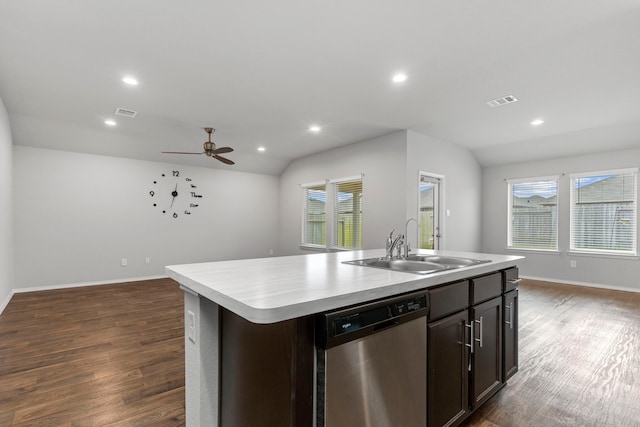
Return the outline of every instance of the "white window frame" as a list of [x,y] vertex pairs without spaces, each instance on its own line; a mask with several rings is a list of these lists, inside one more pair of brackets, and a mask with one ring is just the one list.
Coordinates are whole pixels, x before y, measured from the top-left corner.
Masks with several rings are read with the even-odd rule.
[[[570,233],[569,254],[586,255],[625,257],[630,257],[637,258],[637,242],[638,212],[637,208],[638,194],[638,168],[627,168],[623,169],[619,169],[589,172],[570,174],[570,218],[569,223]],[[609,175],[622,175],[625,174],[633,174],[633,188],[632,193],[634,198],[631,205],[633,209],[633,218],[634,222],[633,226],[632,245],[632,250],[601,249],[576,248],[575,211],[576,206],[575,195],[575,180],[580,178],[604,176]]]
[[[559,253],[559,240],[558,236],[559,232],[559,223],[560,179],[560,175],[552,175],[550,176],[532,177],[528,178],[508,179],[506,180],[508,188],[507,195],[507,250],[534,252],[555,253]],[[513,246],[512,238],[513,236],[513,185],[532,182],[538,182],[540,181],[555,181],[556,185],[556,219],[555,242],[555,248],[530,247]]]
[[[302,210],[301,233],[300,247],[314,249],[326,249],[327,235],[329,215],[329,193],[328,195],[329,185],[328,180],[325,180],[302,184],[300,186],[302,190]],[[307,242],[307,198],[306,196],[308,188],[317,187],[320,186],[324,186],[326,199],[325,202],[325,245],[315,244]]]

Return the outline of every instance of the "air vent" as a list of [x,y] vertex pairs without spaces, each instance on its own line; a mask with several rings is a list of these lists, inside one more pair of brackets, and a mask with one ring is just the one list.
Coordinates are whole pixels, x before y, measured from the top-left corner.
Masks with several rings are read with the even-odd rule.
[[517,100],[514,96],[510,95],[509,95],[503,97],[491,100],[486,102],[489,106],[494,107],[496,107],[504,105],[518,101]]
[[136,117],[137,113],[138,112],[129,109],[121,108],[117,108],[115,112],[116,115],[123,116],[127,117],[132,118]]

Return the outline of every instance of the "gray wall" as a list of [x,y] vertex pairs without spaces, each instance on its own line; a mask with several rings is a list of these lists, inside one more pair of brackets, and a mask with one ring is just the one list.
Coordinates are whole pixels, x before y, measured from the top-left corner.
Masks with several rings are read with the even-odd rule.
[[[19,146],[14,146],[14,167],[15,289],[33,288],[83,283],[112,281],[164,275],[164,265],[244,258],[265,257],[277,245],[278,199],[278,178],[273,176],[167,164]],[[152,182],[163,173],[171,173],[172,169],[179,169],[183,176],[191,177],[204,197],[192,215],[173,219],[153,207],[148,192],[153,189]],[[128,267],[120,267],[121,258],[128,258]],[[151,258],[151,264],[145,264],[145,257]]]
[[[280,210],[281,214],[280,233],[280,252],[284,254],[305,253],[299,247],[301,235],[302,207],[302,194],[300,184],[364,173],[363,220],[363,248],[383,248],[386,237],[393,227],[399,232],[403,232],[406,219],[418,215],[418,176],[420,171],[433,173],[445,176],[445,206],[451,210],[451,217],[445,218],[447,234],[444,247],[451,250],[476,251],[480,250],[481,186],[481,169],[469,151],[461,147],[410,131],[399,131],[394,133],[298,159],[292,162],[280,177]],[[412,247],[416,247],[415,223],[409,225]]]
[[13,177],[12,170],[12,153],[13,149],[11,132],[8,115],[4,104],[0,98],[0,216],[0,314],[8,302],[13,290],[13,255],[12,210],[12,181]]
[[[571,255],[567,253],[569,249],[569,174],[574,173],[636,167],[640,164],[640,149],[636,149],[583,156],[487,168],[483,170],[483,182],[482,251],[493,253],[505,253],[525,255],[526,259],[521,266],[521,276],[578,284],[594,285],[602,287],[640,291],[640,263],[637,258],[627,259],[607,256]],[[559,254],[519,251],[506,251],[507,237],[507,206],[508,200],[506,179],[539,177],[560,174],[558,202],[558,224]],[[576,260],[576,268],[570,268],[570,260]]]
[[[443,204],[444,210],[449,210],[450,216],[443,216],[441,223],[441,249],[446,250],[468,251],[477,252],[481,247],[481,186],[482,174],[481,167],[471,153],[465,148],[424,135],[409,130],[408,134],[407,165],[407,218],[416,217],[418,209],[418,176],[420,172],[425,172],[444,176],[443,193]],[[411,230],[415,230],[413,222],[409,227],[409,231],[412,236],[412,247],[417,247],[415,240],[415,234],[411,234]]]
[[363,248],[367,249],[384,247],[385,238],[394,226],[399,231],[404,223],[405,187],[406,131],[399,131],[391,134],[297,159],[290,164],[280,177],[280,253],[289,255],[309,252],[300,249],[303,200],[301,184],[337,178],[355,176],[363,173]]

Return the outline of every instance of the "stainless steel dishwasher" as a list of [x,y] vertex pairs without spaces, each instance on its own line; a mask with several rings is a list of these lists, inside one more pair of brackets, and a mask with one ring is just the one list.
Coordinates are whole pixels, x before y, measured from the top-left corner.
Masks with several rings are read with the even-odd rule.
[[426,427],[426,381],[427,345],[426,316],[428,309],[428,293],[419,292],[317,315],[317,328],[316,427]]

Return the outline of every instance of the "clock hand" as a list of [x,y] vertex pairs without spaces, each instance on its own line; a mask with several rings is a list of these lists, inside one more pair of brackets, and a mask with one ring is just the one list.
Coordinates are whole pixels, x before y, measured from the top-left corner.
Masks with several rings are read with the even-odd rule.
[[172,208],[175,199],[178,195],[177,188],[178,184],[176,182],[176,186],[174,190],[171,194],[173,196],[172,200],[170,208],[171,206]]

